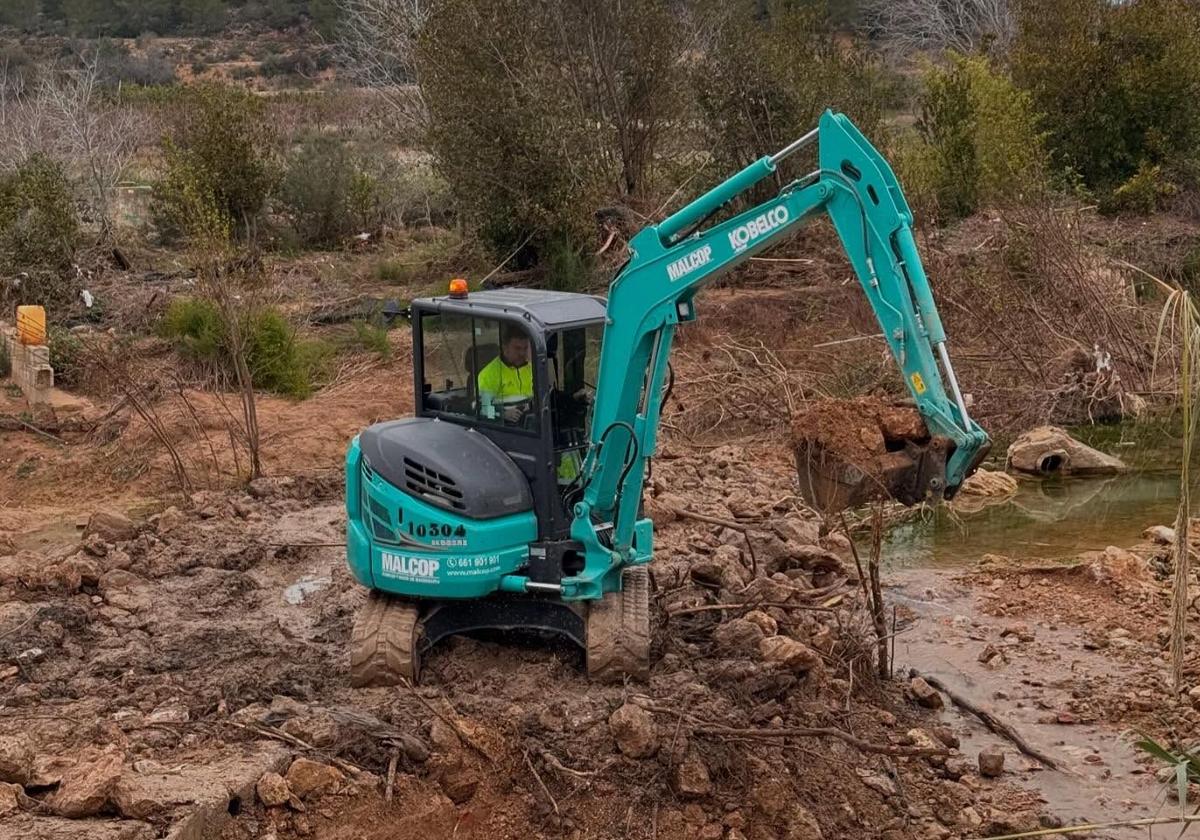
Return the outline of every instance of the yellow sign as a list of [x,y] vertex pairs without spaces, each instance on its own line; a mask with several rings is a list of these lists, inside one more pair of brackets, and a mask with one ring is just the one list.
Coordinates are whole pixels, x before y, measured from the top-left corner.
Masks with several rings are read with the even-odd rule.
[[924,394],[926,390],[926,387],[922,377],[918,372],[914,372],[910,378],[913,387],[917,394]]

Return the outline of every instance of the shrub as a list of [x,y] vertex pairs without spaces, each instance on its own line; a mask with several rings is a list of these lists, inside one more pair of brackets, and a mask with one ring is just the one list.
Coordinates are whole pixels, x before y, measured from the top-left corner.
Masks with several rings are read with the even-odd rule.
[[97,57],[97,71],[101,83],[109,87],[127,85],[150,86],[163,86],[172,85],[177,82],[174,64],[156,47],[148,47],[143,56],[134,56],[124,49],[103,49]]
[[1144,162],[1132,176],[1109,194],[1102,197],[1099,206],[1100,211],[1108,213],[1127,212],[1142,215],[1148,215],[1156,211],[1162,202],[1177,192],[1177,186],[1165,177],[1162,167]]
[[[734,9],[717,13],[725,16],[719,39],[696,68],[694,86],[712,149],[719,165],[716,174],[739,169],[748,162],[780,148],[813,128],[826,107],[846,113],[866,135],[873,136],[880,123],[890,83],[880,65],[866,51],[848,47],[833,35],[825,2],[798,3],[781,0],[757,1],[731,4]],[[764,14],[753,14],[762,7]]]
[[562,238],[585,243],[596,236],[594,212],[612,201],[646,195],[653,186],[660,148],[684,120],[682,76],[687,39],[666,37],[679,23],[670,0],[630,0],[626,3],[558,3],[551,0],[448,0],[433,5],[416,45],[415,68],[428,115],[426,142],[465,217],[496,256],[512,256],[511,266],[525,269],[546,258],[549,243]]
[[1014,74],[1017,82],[1029,91],[1037,108],[1047,116],[1048,143],[1057,169],[1077,173],[1087,187],[1099,192],[1113,192],[1124,185],[1144,203],[1147,167],[1194,159],[1200,149],[1200,15],[1194,4],[1179,0],[1141,0],[1135,3],[1111,3],[1104,0],[1021,0],[1020,25],[1014,56]]
[[156,190],[153,211],[160,230],[166,236],[196,235],[197,208],[207,208],[215,218],[201,219],[204,234],[221,227],[251,238],[266,200],[280,177],[275,160],[276,133],[267,119],[262,102],[248,92],[221,85],[203,84],[190,90],[172,134],[164,142],[165,170]]
[[[79,236],[79,222],[72,188],[61,166],[48,158],[35,154],[10,174],[0,177],[0,271],[9,276],[21,276],[20,284],[10,296],[18,302],[52,306],[74,300],[76,286],[70,269]],[[13,287],[4,282],[5,290]]]
[[[322,343],[301,340],[285,317],[275,309],[264,307],[244,314],[244,329],[247,362],[255,387],[299,398],[308,396],[329,351]],[[200,298],[178,298],[171,303],[159,324],[159,334],[172,342],[182,355],[211,369],[225,377],[231,377],[233,360],[230,356],[229,325],[214,302]]]
[[78,388],[83,385],[86,378],[85,372],[84,349],[81,340],[67,329],[52,326],[48,331],[47,342],[50,364],[54,370],[55,385],[69,390]]
[[904,185],[917,196],[917,206],[932,204],[943,221],[971,214],[982,204],[1020,197],[1044,185],[1046,157],[1029,95],[1015,87],[1009,78],[993,68],[985,57],[950,54],[948,67],[928,67],[920,100],[921,113],[917,125],[919,140],[899,147],[898,165]]
[[339,138],[327,135],[318,135],[305,140],[289,159],[279,192],[279,202],[283,212],[302,239],[308,244],[326,246],[336,244],[349,234],[352,223],[349,217],[350,194],[357,174],[354,161],[345,142]]
[[421,164],[406,166],[392,159],[384,149],[356,147],[344,139],[329,135],[315,135],[305,139],[289,157],[278,195],[279,209],[307,245],[333,246],[360,232],[378,233],[386,226],[421,220],[431,222],[444,220],[450,213],[446,185]]
[[349,330],[343,337],[340,343],[343,349],[374,353],[384,360],[390,359],[392,351],[386,326],[365,320],[353,321],[349,326]]

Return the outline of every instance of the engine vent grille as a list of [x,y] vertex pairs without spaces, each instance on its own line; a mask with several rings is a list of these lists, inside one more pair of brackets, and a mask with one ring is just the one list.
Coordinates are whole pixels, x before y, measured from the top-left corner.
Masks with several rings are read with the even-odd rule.
[[456,510],[466,510],[462,492],[452,478],[415,461],[405,456],[404,463],[407,492],[441,506]]

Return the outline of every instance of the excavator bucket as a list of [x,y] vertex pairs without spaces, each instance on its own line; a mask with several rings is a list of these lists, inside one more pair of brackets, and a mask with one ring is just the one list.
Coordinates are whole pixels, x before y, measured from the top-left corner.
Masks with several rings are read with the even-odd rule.
[[801,494],[816,510],[828,514],[874,501],[896,501],[907,506],[940,501],[946,489],[946,463],[954,445],[948,438],[930,435],[915,408],[893,405],[870,397],[851,400],[821,400],[795,416],[792,437]]

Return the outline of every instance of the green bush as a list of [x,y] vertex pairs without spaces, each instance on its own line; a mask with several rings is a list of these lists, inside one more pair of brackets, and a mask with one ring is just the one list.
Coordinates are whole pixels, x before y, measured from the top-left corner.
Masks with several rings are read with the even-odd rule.
[[970,215],[983,204],[1023,197],[1045,185],[1046,155],[1029,94],[1017,89],[1008,77],[992,67],[985,57],[950,54],[947,67],[930,66],[925,74],[917,128],[919,140],[898,143],[897,167],[903,186],[910,192],[916,206],[932,211],[943,221]]
[[[329,354],[329,349],[322,342],[301,340],[291,325],[280,312],[267,306],[244,314],[241,326],[245,344],[246,359],[255,387],[298,398],[309,396]],[[171,303],[159,324],[159,334],[173,343],[178,351],[187,358],[211,367],[229,378],[233,375],[229,324],[214,301],[198,298],[178,298]]]
[[391,358],[392,350],[388,337],[388,331],[385,325],[365,320],[359,320],[351,323],[348,330],[342,337],[339,343],[343,350],[374,353],[385,361]]
[[867,136],[874,135],[881,121],[891,81],[868,51],[849,47],[835,36],[826,1],[798,3],[793,0],[744,0],[732,4],[716,3],[716,14],[723,28],[716,44],[703,55],[694,72],[694,86],[710,145],[719,165],[712,176],[723,177],[762,155],[776,151],[814,127],[826,107],[846,113]]
[[222,85],[202,84],[188,90],[172,134],[164,141],[164,172],[156,188],[152,211],[161,234],[166,238],[210,236],[223,229],[251,238],[267,198],[280,178],[275,153],[276,134],[259,99],[246,91]]
[[[1196,159],[1200,147],[1200,10],[1185,0],[1139,0],[1133,3],[1112,3],[1105,0],[1022,0],[1019,7],[1020,28],[1014,53],[1014,77],[1031,94],[1037,109],[1046,115],[1045,128],[1056,169],[1077,175],[1087,187],[1100,194],[1122,190],[1134,206],[1145,207],[1153,190],[1146,186],[1152,167]],[[1106,202],[1118,210],[1127,200]]]
[[588,242],[596,235],[595,211],[609,203],[644,196],[653,186],[660,148],[684,120],[683,100],[686,39],[667,36],[679,26],[671,0],[631,0],[625,3],[559,3],[552,0],[447,0],[433,5],[415,51],[417,74],[429,116],[426,142],[464,217],[498,258],[512,255],[511,267],[528,268],[543,260],[552,241]]
[[85,368],[83,357],[84,348],[81,340],[67,329],[52,326],[48,331],[47,342],[50,364],[54,370],[55,385],[69,390],[76,389],[84,384]]
[[1177,193],[1177,186],[1165,177],[1162,166],[1144,162],[1132,176],[1109,194],[1102,196],[1099,206],[1100,211],[1108,213],[1126,212],[1142,215],[1148,215],[1156,211],[1164,201]]
[[317,135],[305,140],[289,157],[285,174],[280,185],[278,200],[282,211],[303,241],[308,244],[322,246],[336,245],[352,232],[353,222],[350,217],[350,195],[357,174],[355,163],[346,143],[336,136]]
[[21,278],[19,285],[4,283],[0,294],[18,302],[54,306],[72,301],[77,293],[71,267],[79,237],[79,221],[71,184],[60,164],[36,154],[10,174],[0,177],[0,273]]

